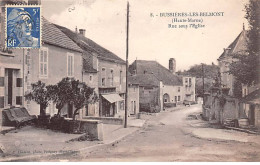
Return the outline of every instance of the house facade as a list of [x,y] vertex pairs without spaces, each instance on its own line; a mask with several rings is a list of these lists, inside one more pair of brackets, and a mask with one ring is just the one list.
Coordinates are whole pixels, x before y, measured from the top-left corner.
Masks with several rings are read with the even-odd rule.
[[[40,50],[27,50],[25,58],[25,93],[30,91],[31,87],[31,83],[34,83],[40,80],[47,85],[52,84],[56,84],[64,78],[67,77],[75,78],[77,80],[82,80],[82,64],[83,66],[82,57],[82,49],[76,45],[73,41],[64,34],[55,26],[44,18],[42,18],[42,25],[43,23],[42,32],[42,38],[43,44]],[[28,109],[29,113],[37,115],[38,113],[39,105],[32,101],[26,101],[25,107]],[[73,106],[66,105],[62,111],[62,115],[71,118],[73,113]],[[53,102],[47,107],[46,112],[52,116],[58,112]]]
[[183,90],[182,89],[183,93],[184,100],[191,101],[195,101],[196,99],[196,90],[195,92],[196,78],[194,77],[189,76],[185,76],[181,78],[183,78],[183,88],[182,86]]
[[[11,106],[20,106],[24,105],[23,94],[24,89],[23,86],[23,60],[24,52],[23,50],[11,49],[6,49],[5,46],[5,39],[4,41],[5,35],[5,4],[7,4],[7,1],[0,1],[0,126],[2,126],[2,110]],[[14,2],[10,2],[10,4],[15,4]]]
[[[221,85],[222,85],[220,89],[224,95],[225,102],[221,102],[217,94],[219,90],[217,92],[213,87],[210,95],[205,96],[204,117],[210,120],[216,120],[216,122],[224,123],[226,119],[236,119],[240,122],[240,119],[244,120],[248,120],[248,127],[255,127],[259,128],[260,115],[259,108],[259,98],[260,100],[259,93],[259,83],[252,86],[242,85],[241,89],[236,88],[235,85],[236,81],[234,76],[228,73],[231,63],[237,59],[232,58],[237,54],[246,55],[247,31],[243,28],[242,32],[238,35],[236,39],[227,47],[221,55],[218,60],[220,69],[221,77]],[[226,94],[223,89],[229,89]],[[241,95],[236,95],[236,93],[241,91]]]
[[131,90],[136,90],[132,88],[127,89],[129,90],[129,94],[128,105],[129,109],[132,105],[132,103],[129,103],[130,101],[134,101],[133,104],[137,103],[139,104],[139,111],[151,112],[152,111],[158,111],[162,110],[163,106],[162,82],[161,82],[152,74],[146,74],[140,75],[142,74],[138,74],[134,75],[129,75],[128,80],[130,85],[134,84],[136,87],[140,87],[139,88],[135,93]]
[[[28,112],[32,115],[39,115],[40,110],[39,105],[32,101],[27,101],[23,98],[25,94],[31,91],[31,84],[40,80],[48,85],[51,84],[55,84],[65,77],[73,77],[78,80],[82,80],[82,49],[79,47],[69,38],[51,23],[42,17],[42,45],[40,49],[10,49],[8,50],[4,48],[4,40],[0,40],[0,45],[1,49],[0,54],[0,78],[1,82],[0,102],[0,109],[10,108],[11,105],[16,107],[23,106],[27,108]],[[4,8],[5,3],[13,3],[9,1],[3,1],[1,4],[1,22],[0,35],[4,36],[4,24],[5,6]],[[73,110],[73,106],[69,107],[67,106],[62,110],[63,116],[72,117]],[[46,110],[48,114],[53,115],[58,112],[55,106],[52,102]]]
[[[83,52],[85,67],[91,70],[96,71],[96,80],[94,85],[95,89],[99,96],[98,112],[98,116],[102,117],[114,117],[118,114],[125,109],[125,102],[126,80],[126,70],[125,61],[120,58],[113,53],[106,49],[102,47],[93,41],[85,37],[85,30],[83,29],[72,31],[62,26],[56,25],[60,30],[75,42],[78,46],[82,48],[84,52]],[[90,114],[86,113],[86,115],[91,116]],[[97,116],[96,112],[94,116]]]
[[229,88],[229,92],[228,95],[230,96],[234,96],[235,81],[235,77],[231,74],[228,73],[229,69],[231,63],[236,60],[232,57],[236,54],[244,54],[246,49],[247,37],[247,31],[243,28],[242,32],[238,35],[236,39],[226,48],[224,48],[224,50],[220,57],[218,59],[218,65],[220,69],[221,79],[221,83],[223,87],[228,88]]
[[[174,103],[175,105],[182,104],[184,100],[193,101],[195,101],[195,77],[188,77],[190,76],[182,77],[175,74],[176,66],[176,62],[174,58],[169,59],[169,69],[166,68],[158,63],[159,62],[153,61],[137,60],[132,63],[129,67],[129,70],[132,75],[139,75],[143,76],[148,75],[152,75],[158,80],[151,80],[147,79],[146,81],[153,81],[158,83],[152,85],[157,87],[158,89],[158,96],[161,95],[161,103],[157,105],[161,105],[161,109],[163,109],[163,104],[166,103]],[[142,102],[141,98],[141,94],[140,97],[140,103]],[[140,92],[142,89],[140,84],[140,86]],[[145,97],[149,98],[149,95]]]

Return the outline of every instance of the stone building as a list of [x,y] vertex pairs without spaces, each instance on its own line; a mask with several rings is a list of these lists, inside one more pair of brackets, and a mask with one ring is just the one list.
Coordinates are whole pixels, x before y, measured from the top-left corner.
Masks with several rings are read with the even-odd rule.
[[[206,100],[204,110],[204,117],[210,120],[216,120],[217,122],[224,123],[228,119],[247,119],[250,126],[259,128],[259,102],[255,100],[259,99],[259,83],[252,86],[242,85],[242,88],[236,88],[236,81],[233,75],[228,73],[231,63],[238,59],[232,58],[238,54],[243,55],[248,55],[246,51],[247,47],[247,32],[243,27],[242,31],[237,37],[228,47],[224,49],[224,51],[218,59],[220,69],[221,77],[221,89],[224,94],[225,101],[222,106],[216,93],[217,91],[214,92],[214,89],[212,89],[211,94],[206,96]],[[242,96],[237,95],[241,90],[242,92]],[[227,93],[224,92],[224,89],[227,90]]]
[[[93,41],[85,37],[85,30],[81,29],[73,31],[61,26],[56,25],[61,31],[74,41],[77,45],[83,49],[83,56],[85,67],[92,71],[92,73],[87,73],[94,75],[94,72],[97,73],[97,81],[93,82],[98,84],[95,84],[96,90],[99,95],[99,111],[98,115],[101,117],[115,117],[119,112],[124,110],[124,103],[126,84],[126,68],[125,61],[120,58],[113,53],[106,49],[102,47]],[[85,113],[85,115],[90,115],[89,113]],[[90,78],[90,75],[85,78]]]
[[247,31],[243,28],[242,32],[238,35],[236,39],[226,48],[224,48],[224,52],[222,53],[218,59],[218,64],[220,69],[221,77],[221,82],[223,87],[228,88],[229,88],[229,93],[227,94],[234,97],[235,79],[233,75],[228,73],[230,65],[235,59],[232,57],[236,54],[244,54],[246,49],[247,36]]
[[[137,74],[135,75],[130,75],[128,78],[129,84],[137,84],[139,88],[138,93],[135,93],[135,97],[132,93],[132,95],[128,97],[130,98],[127,100],[131,101],[134,99],[139,100],[135,102],[138,103],[138,104],[140,111],[144,111],[149,112],[157,110],[158,111],[162,110],[163,104],[162,86],[162,82],[160,82],[156,76],[152,74],[146,74],[140,75],[142,74]],[[134,90],[130,88],[129,91]],[[132,105],[130,104],[128,104],[128,107]],[[137,97],[138,99],[134,98]]]
[[[4,41],[1,37],[0,46],[1,47],[0,56],[0,109],[8,108],[11,106],[23,106],[27,108],[28,112],[32,115],[39,115],[39,105],[32,101],[27,101],[24,99],[24,95],[31,90],[31,83],[34,83],[40,80],[48,85],[51,84],[55,84],[65,77],[74,77],[75,79],[82,80],[82,49],[55,26],[44,18],[42,16],[42,45],[40,49],[10,49],[8,50],[4,48]],[[4,20],[5,10],[4,3],[10,4],[10,1],[1,1],[1,21],[0,36],[4,36]],[[62,109],[63,116],[72,117],[73,110],[73,106],[67,106]],[[55,105],[51,103],[47,109],[47,113],[52,115],[58,112]]]
[[[139,75],[144,76],[149,74],[156,78],[158,82],[156,85],[158,88],[160,92],[158,93],[162,93],[162,102],[161,104],[165,103],[169,103],[182,104],[184,100],[193,101],[195,101],[195,77],[184,76],[182,77],[175,74],[176,68],[176,62],[174,58],[169,59],[169,69],[166,68],[157,62],[155,61],[136,60],[129,66],[129,70],[132,75]],[[161,109],[164,108],[162,104]],[[160,85],[159,81],[160,83],[161,81],[161,87]],[[140,98],[140,102],[141,104],[141,100]],[[141,92],[141,87],[140,90]]]

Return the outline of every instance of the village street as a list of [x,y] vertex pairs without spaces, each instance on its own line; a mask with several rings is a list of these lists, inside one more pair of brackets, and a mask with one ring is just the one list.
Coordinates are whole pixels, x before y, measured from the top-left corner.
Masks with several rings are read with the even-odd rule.
[[151,117],[146,123],[144,127],[118,142],[100,147],[96,150],[84,152],[79,154],[75,154],[51,157],[44,158],[45,161],[60,161],[58,160],[67,161],[260,161],[260,136],[231,130],[221,129],[215,128],[211,126],[204,121],[195,119],[196,117],[201,111],[201,105],[193,105],[190,107],[186,107],[176,108],[160,113],[156,116]]

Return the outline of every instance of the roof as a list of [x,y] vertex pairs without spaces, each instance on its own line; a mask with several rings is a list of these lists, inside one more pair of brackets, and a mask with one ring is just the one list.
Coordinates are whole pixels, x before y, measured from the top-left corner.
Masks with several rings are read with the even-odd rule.
[[148,74],[153,74],[158,80],[163,82],[164,85],[181,86],[182,86],[182,78],[179,76],[172,73],[166,68],[157,62],[155,61],[137,60],[136,60],[129,66],[129,70],[133,75],[135,71],[137,75],[139,74],[143,75]]
[[97,73],[98,71],[97,70],[93,68],[93,64],[89,61],[91,60],[88,60],[87,56],[84,52],[82,58],[83,56],[83,72],[88,73]]
[[229,56],[233,54],[238,52],[245,51],[246,49],[247,36],[245,35],[247,35],[247,31],[245,30],[243,30],[236,38],[227,48],[226,51],[223,52],[219,58],[220,59],[225,58],[223,57]]
[[242,98],[242,102],[248,103],[251,104],[260,104],[260,89],[258,89],[254,91]]
[[119,57],[113,53],[99,45],[90,39],[84,36],[72,31],[69,29],[65,27],[58,25],[54,25],[58,28],[65,34],[75,42],[80,47],[84,50],[88,52],[93,52],[97,53],[99,59],[100,59],[112,62],[120,63],[125,64],[125,61],[123,60]]
[[157,79],[155,75],[151,74],[142,74],[144,75],[138,74],[140,75],[132,75],[128,77],[128,84],[139,84],[139,86],[159,86],[160,81]]
[[83,50],[68,37],[61,31],[55,26],[43,17],[42,18],[42,24],[43,22],[42,31],[42,40],[45,44],[46,43],[57,46],[68,49],[80,52],[83,52]]

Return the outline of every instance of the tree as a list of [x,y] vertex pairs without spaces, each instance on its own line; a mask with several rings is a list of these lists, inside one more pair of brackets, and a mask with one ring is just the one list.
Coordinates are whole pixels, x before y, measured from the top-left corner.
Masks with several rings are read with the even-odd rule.
[[94,88],[92,88],[88,87],[85,83],[79,82],[78,80],[76,81],[72,81],[72,84],[73,98],[71,102],[72,102],[75,108],[73,115],[73,120],[75,120],[75,116],[77,115],[79,110],[83,108],[84,106],[88,106],[89,103],[94,103],[96,102],[98,98],[95,92],[94,93]]
[[88,87],[84,82],[80,82],[79,80],[75,80],[74,78],[70,78],[66,77],[68,78],[64,78],[54,87],[53,88],[55,92],[53,93],[55,93],[52,98],[54,102],[55,104],[56,102],[56,107],[58,111],[57,115],[60,116],[61,110],[64,106],[65,104],[69,104],[74,105],[75,109],[73,113],[73,120],[75,120],[75,116],[77,115],[79,110],[90,103],[92,103],[96,102],[98,98],[96,93],[95,93],[93,88]]
[[[195,88],[196,90],[196,94],[199,96],[203,96],[203,83],[202,76],[203,78],[202,66],[201,64],[197,64],[192,66],[186,71],[180,72],[179,70],[179,75],[187,75],[191,76],[196,77],[196,84]],[[204,68],[204,85],[205,91],[208,91],[212,84],[214,80],[217,75],[219,70],[218,66],[213,63],[211,65],[203,64]]]
[[32,88],[32,91],[29,93],[25,95],[25,99],[28,100],[32,100],[36,102],[36,103],[40,105],[40,114],[41,116],[45,116],[46,114],[46,108],[47,108],[49,104],[49,100],[50,102],[52,98],[52,94],[51,92],[53,88],[53,86],[51,85],[46,86],[44,82],[39,81],[35,83],[33,83],[31,84]]
[[246,14],[245,17],[248,21],[249,25],[249,29],[247,33],[247,48],[244,52],[240,52],[236,54],[233,55],[234,61],[230,66],[230,70],[229,73],[235,76],[236,80],[240,83],[242,83],[248,85],[253,85],[259,83],[260,81],[259,77],[260,73],[260,54],[259,47],[260,30],[259,26],[260,18],[260,1],[258,0],[250,0],[248,4],[245,7]]

